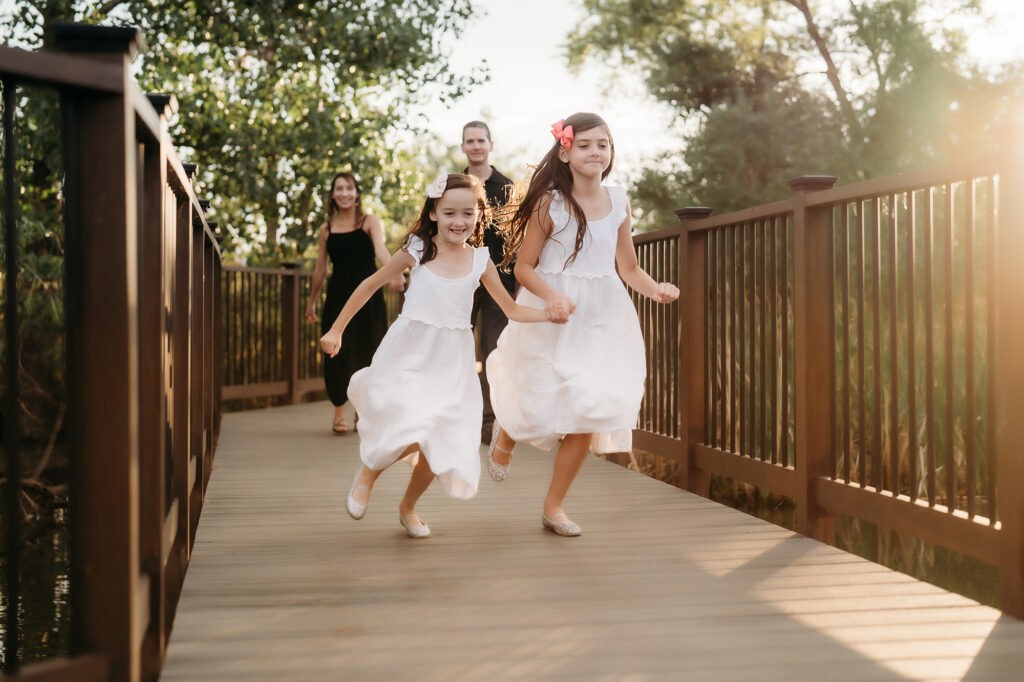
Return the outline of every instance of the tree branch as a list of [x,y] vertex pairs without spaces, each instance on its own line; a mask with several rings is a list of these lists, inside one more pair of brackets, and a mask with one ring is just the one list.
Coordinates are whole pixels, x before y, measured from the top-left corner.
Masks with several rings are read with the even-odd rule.
[[807,0],[783,0],[801,12],[804,17],[808,33],[815,44],[826,65],[826,75],[836,94],[839,106],[845,118],[850,131],[851,137],[859,142],[863,141],[863,131],[858,117],[848,94],[840,81],[838,71],[832,58],[828,46],[815,22]]

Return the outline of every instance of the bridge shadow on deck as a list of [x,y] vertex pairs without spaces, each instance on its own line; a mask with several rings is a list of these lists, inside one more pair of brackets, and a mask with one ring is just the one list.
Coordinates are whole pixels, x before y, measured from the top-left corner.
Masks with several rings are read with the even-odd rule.
[[344,513],[344,496],[358,461],[358,435],[331,436],[329,403],[316,403],[225,415],[217,457],[162,676],[162,680],[698,680],[793,680],[1014,679],[1024,667],[1024,624],[990,608],[593,457],[588,459],[565,506],[584,531],[582,538],[559,538],[541,529],[539,516],[551,465],[551,454],[524,447],[517,452],[509,480],[497,485],[484,474],[478,496],[469,502],[450,499],[434,486],[417,509],[434,533],[429,540],[411,541],[397,522],[397,506],[410,472],[405,464],[393,467],[380,478],[365,519],[356,523]]

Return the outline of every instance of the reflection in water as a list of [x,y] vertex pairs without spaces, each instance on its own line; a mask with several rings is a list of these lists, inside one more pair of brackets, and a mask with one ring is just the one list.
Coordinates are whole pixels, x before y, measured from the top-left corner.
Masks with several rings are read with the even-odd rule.
[[[67,655],[69,651],[69,569],[67,507],[65,503],[51,507],[29,524],[26,541],[21,552],[21,602],[19,611],[21,631],[20,660],[26,662]],[[6,591],[6,557],[0,563],[0,641],[6,637],[5,627],[8,602]],[[0,649],[0,662],[4,654]]]

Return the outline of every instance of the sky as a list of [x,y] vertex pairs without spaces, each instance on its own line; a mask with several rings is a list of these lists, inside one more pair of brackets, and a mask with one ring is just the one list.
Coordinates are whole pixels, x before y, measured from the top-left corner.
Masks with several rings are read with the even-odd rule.
[[[608,182],[627,185],[629,176],[657,153],[679,149],[678,134],[671,133],[672,111],[646,93],[641,77],[632,73],[609,85],[609,73],[598,66],[586,65],[578,75],[568,68],[564,45],[569,31],[585,17],[581,3],[575,0],[473,0],[478,12],[467,28],[451,42],[451,65],[456,73],[468,73],[480,67],[481,60],[487,60],[491,80],[451,106],[431,105],[420,111],[423,125],[447,144],[459,144],[462,124],[478,118],[489,122],[495,147],[491,160],[511,166],[498,168],[514,178],[526,175],[526,163],[536,163],[551,144],[550,124],[579,110],[599,113],[608,123],[616,144],[616,166]],[[984,11],[997,19],[988,30],[972,26],[968,44],[970,51],[986,64],[1001,63],[1013,58],[1024,59],[1024,0],[983,0]]]

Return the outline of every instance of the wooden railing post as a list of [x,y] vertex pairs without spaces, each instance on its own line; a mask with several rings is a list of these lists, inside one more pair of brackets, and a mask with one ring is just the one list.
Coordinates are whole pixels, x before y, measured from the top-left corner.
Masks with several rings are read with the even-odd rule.
[[164,610],[166,581],[164,540],[167,440],[166,435],[168,410],[165,374],[168,369],[166,350],[168,305],[166,300],[167,256],[165,251],[168,208],[172,198],[168,196],[164,143],[167,116],[175,103],[171,97],[155,95],[149,99],[161,115],[161,137],[140,145],[138,166],[140,197],[138,204],[139,216],[138,268],[139,286],[139,374],[140,526],[141,568],[149,579],[149,621],[143,645],[142,658],[143,677],[156,680],[163,659],[168,631]]
[[283,275],[282,318],[283,325],[282,336],[282,348],[289,389],[285,401],[290,404],[298,404],[301,394],[299,383],[299,365],[298,358],[300,322],[299,287],[299,272],[297,263],[282,263],[287,270]]
[[[134,110],[124,93],[111,95],[68,89],[62,95],[65,160],[67,380],[69,404],[66,435],[71,473],[71,574],[72,654],[99,652],[110,656],[112,681],[140,680],[140,640],[149,600],[139,600],[141,588],[139,553],[138,325],[136,169],[138,161]],[[55,44],[62,50],[86,53],[97,62],[118,64],[127,83],[130,78],[129,63],[140,43],[136,29],[71,25],[54,25]]]
[[997,394],[996,473],[998,477],[997,514],[1001,527],[1001,551],[1000,574],[1002,610],[1018,618],[1024,618],[1024,489],[1024,420],[1020,417],[1024,406],[1024,355],[1021,351],[1021,341],[1024,337],[1024,242],[1024,164],[1019,153],[1022,140],[1018,139],[1005,147],[1010,150],[998,178],[997,277]]
[[795,501],[797,511],[796,528],[798,532],[830,544],[834,544],[834,515],[823,509],[816,498],[815,479],[829,472],[834,418],[833,335],[833,243],[830,207],[807,207],[806,198],[808,193],[832,188],[838,179],[833,176],[805,176],[788,182],[794,194],[793,224],[794,234],[794,274],[793,289],[794,311],[795,445],[798,482]]
[[683,443],[683,458],[680,468],[680,486],[704,497],[709,495],[710,475],[696,466],[694,460],[694,448],[705,442],[706,378],[706,336],[707,284],[706,279],[707,231],[688,232],[687,225],[693,221],[709,217],[713,210],[708,207],[687,207],[676,211],[682,228],[678,243],[680,303],[678,320],[680,344],[679,355],[679,402],[682,412],[682,427],[680,433]]
[[[189,478],[191,485],[189,528],[193,543],[204,498],[206,461],[205,453],[205,406],[206,394],[204,390],[205,362],[206,355],[205,346],[210,340],[206,336],[206,282],[204,278],[205,268],[205,237],[202,217],[190,203],[188,209],[191,213],[190,283],[189,288],[191,298],[189,383],[190,405],[189,431],[190,453]],[[191,180],[196,170],[194,163],[184,166]]]

